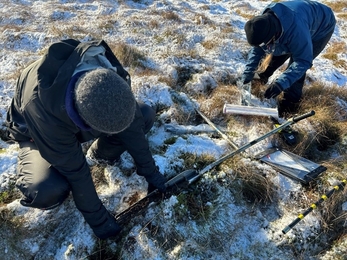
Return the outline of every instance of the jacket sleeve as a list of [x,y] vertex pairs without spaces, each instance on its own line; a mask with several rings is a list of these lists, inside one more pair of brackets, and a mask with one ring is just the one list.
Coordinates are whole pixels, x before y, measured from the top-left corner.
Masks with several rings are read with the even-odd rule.
[[259,65],[260,60],[265,56],[265,54],[264,50],[260,47],[252,47],[248,54],[248,57],[245,69],[243,75],[243,79],[247,79],[252,80],[254,76],[256,70]]
[[145,135],[144,130],[144,120],[140,109],[137,104],[137,107],[134,120],[128,128],[120,133],[113,136],[121,142],[123,146],[129,153],[133,158],[135,162],[137,169],[137,173],[142,176],[146,176],[150,175],[154,173],[156,168],[155,162],[150,151],[148,142]]
[[313,56],[313,49],[312,40],[309,32],[301,31],[301,30],[292,35],[287,45],[289,50],[290,50],[292,62],[288,68],[274,81],[281,86],[283,90],[287,89],[304,75],[308,69],[312,66]]

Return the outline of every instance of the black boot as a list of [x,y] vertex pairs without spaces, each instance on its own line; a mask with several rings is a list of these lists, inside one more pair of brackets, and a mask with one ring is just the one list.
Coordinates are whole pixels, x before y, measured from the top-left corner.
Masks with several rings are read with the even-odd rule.
[[120,156],[117,154],[114,156],[100,154],[100,149],[98,149],[98,140],[97,140],[93,142],[93,143],[90,147],[87,152],[86,159],[87,157],[88,164],[93,165],[96,163],[97,164],[117,165],[118,164],[120,163]]
[[293,102],[283,99],[279,100],[278,99],[277,106],[278,112],[278,116],[281,118],[287,118],[295,115],[298,111],[300,106],[300,102]]

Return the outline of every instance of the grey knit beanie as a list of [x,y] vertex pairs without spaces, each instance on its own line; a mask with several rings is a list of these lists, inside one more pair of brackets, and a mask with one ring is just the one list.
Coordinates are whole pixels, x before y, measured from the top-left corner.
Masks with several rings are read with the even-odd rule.
[[83,75],[77,82],[75,88],[75,103],[78,113],[87,124],[93,129],[100,131],[100,132],[112,134],[120,132],[127,128],[133,120],[136,107],[136,101],[129,85],[114,71],[110,69],[105,69],[101,68],[90,71]]

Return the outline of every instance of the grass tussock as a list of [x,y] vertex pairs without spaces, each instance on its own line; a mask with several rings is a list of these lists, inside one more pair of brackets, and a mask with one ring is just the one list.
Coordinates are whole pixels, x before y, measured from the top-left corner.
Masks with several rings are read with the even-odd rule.
[[317,162],[324,161],[330,156],[329,153],[332,153],[334,149],[336,149],[343,153],[346,151],[347,147],[344,140],[347,138],[347,89],[342,87],[327,85],[316,81],[304,87],[302,98],[297,114],[300,115],[313,110],[315,111],[315,115],[302,121],[292,127],[298,132],[297,135],[298,143],[294,146],[289,146],[283,145],[291,151],[306,158]]
[[[2,244],[2,242],[5,242],[9,248],[13,249],[17,249],[23,238],[27,236],[29,231],[24,226],[24,219],[18,216],[16,216],[16,213],[4,207],[1,207],[0,210],[0,237],[2,237],[2,241],[0,243],[0,248]],[[9,237],[8,234],[12,234]]]
[[214,200],[217,194],[209,189],[197,187],[193,189],[188,193],[182,193],[177,196],[178,202],[174,207],[175,215],[176,220],[184,223],[188,219],[192,219],[204,223],[208,220],[212,213],[212,207],[209,203]]
[[166,84],[167,86],[171,86],[171,87],[175,86],[176,82],[177,82],[175,78],[169,75],[161,75],[158,77],[158,81]]
[[171,117],[170,117],[172,121],[176,121],[178,124],[183,125],[189,125],[191,121],[192,122],[195,121],[195,114],[190,111],[186,110],[185,107],[184,107],[179,104],[174,104],[171,108]]
[[0,193],[0,207],[4,206],[13,201],[20,198],[20,196],[19,192],[15,186],[15,184],[14,182],[10,184],[7,189],[6,189],[1,192]]
[[325,2],[325,4],[329,6],[334,12],[341,12],[345,9],[347,8],[347,2],[345,1],[336,1],[332,2],[328,1],[330,2]]
[[344,60],[340,59],[339,58],[339,54],[343,54],[346,52],[347,48],[347,47],[346,43],[342,42],[338,42],[334,43],[331,43],[331,44],[323,56],[323,57],[332,61],[334,66],[338,68],[341,68],[345,70],[347,69],[347,64]]
[[100,38],[101,34],[92,31],[88,29],[86,29],[78,25],[73,25],[62,28],[57,25],[53,24],[48,28],[49,33],[50,33],[55,37],[58,39],[64,39],[75,38],[77,39],[86,35],[88,35],[92,38],[96,39]]
[[178,158],[183,160],[184,162],[184,169],[202,169],[209,164],[215,161],[215,159],[212,155],[208,154],[197,155],[192,153],[182,153]]
[[253,80],[252,83],[251,93],[258,98],[262,100],[264,99],[264,93],[267,87],[267,85],[266,84],[262,84],[261,82],[257,80]]
[[0,211],[0,221],[1,227],[8,226],[13,220],[15,216],[15,213],[5,208],[1,208]]
[[166,11],[162,13],[162,17],[165,19],[179,22],[180,20],[180,19],[179,15],[172,11]]
[[196,14],[194,18],[192,19],[197,23],[195,24],[202,25],[213,25],[214,23],[213,21],[203,14]]
[[239,100],[240,100],[240,96],[238,88],[234,85],[222,85],[212,90],[211,94],[207,97],[205,96],[201,96],[199,102],[201,105],[201,110],[212,119],[217,117],[221,117],[223,113],[223,108],[225,104],[238,104]]
[[316,194],[320,194],[320,197],[318,197],[313,201],[318,201],[321,196],[329,194],[331,195],[329,198],[317,207],[317,210],[320,214],[320,219],[321,231],[320,236],[325,237],[329,241],[329,244],[340,243],[339,239],[346,236],[347,232],[347,213],[342,208],[343,203],[345,203],[347,199],[347,188],[342,185],[342,180],[346,180],[345,174],[340,171],[333,162],[330,162],[329,168],[337,171],[333,171],[325,175],[322,175],[317,182],[318,183],[315,188]]
[[307,119],[311,125],[311,129],[307,129],[303,128],[303,132],[299,136],[300,143],[295,148],[295,152],[310,159],[317,160],[323,159],[318,157],[324,155],[323,152],[336,145],[340,144],[341,141],[347,134],[346,122],[347,118],[347,89],[336,86],[328,86],[318,82],[316,82],[304,88],[303,98],[299,109],[298,114],[302,114],[312,110],[315,110],[315,115]]
[[113,43],[115,44],[110,44],[110,47],[113,51],[116,56],[124,67],[128,67],[135,68],[139,67],[143,69],[147,69],[146,68],[144,64],[144,61],[146,61],[146,55],[134,47],[125,43]]
[[340,19],[347,19],[347,13],[340,13],[338,14],[335,15]]
[[210,40],[205,40],[200,44],[206,49],[211,50],[219,46],[219,43],[214,39],[208,39]]
[[254,14],[252,14],[246,13],[242,11],[239,9],[238,8],[235,12],[242,17],[248,20],[252,19],[254,16]]
[[261,203],[265,204],[273,202],[275,195],[275,187],[271,180],[265,176],[261,174],[259,170],[254,165],[245,163],[239,160],[234,159],[229,161],[229,165],[232,169],[232,174],[233,182],[230,184],[233,191],[238,195],[242,195],[242,198],[251,203]]
[[329,202],[322,204],[321,213],[322,218],[321,219],[322,224],[323,232],[327,233],[332,232],[336,234],[341,234],[341,227],[345,226],[347,225],[346,218],[347,220],[347,215],[346,211],[343,211],[341,206],[347,199],[347,188],[343,189],[343,185],[337,190],[334,189],[334,194],[329,198]]

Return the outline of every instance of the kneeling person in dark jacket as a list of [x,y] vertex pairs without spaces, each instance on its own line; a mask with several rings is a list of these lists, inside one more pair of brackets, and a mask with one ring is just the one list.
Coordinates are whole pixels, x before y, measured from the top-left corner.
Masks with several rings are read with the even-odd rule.
[[118,160],[124,151],[128,151],[135,161],[138,174],[146,178],[150,188],[165,192],[165,179],[156,166],[148,145],[145,135],[153,125],[155,114],[151,107],[137,102],[131,90],[129,74],[124,69],[109,47],[104,41],[83,43],[71,39],[52,44],[43,57],[30,65],[21,73],[12,102],[7,114],[7,138],[19,143],[20,150],[18,156],[18,178],[16,185],[24,195],[20,202],[23,206],[45,209],[51,209],[63,203],[71,191],[77,208],[99,238],[104,239],[115,236],[120,232],[120,227],[98,198],[86,159],[80,143],[96,139],[88,151],[94,158],[104,160],[110,163]]

